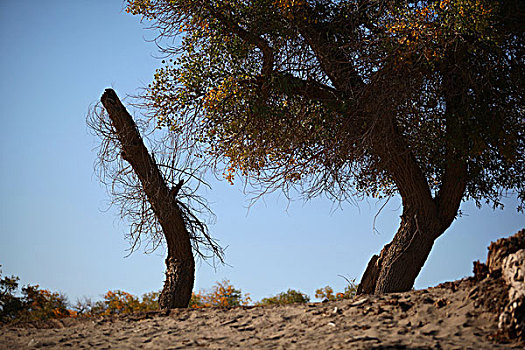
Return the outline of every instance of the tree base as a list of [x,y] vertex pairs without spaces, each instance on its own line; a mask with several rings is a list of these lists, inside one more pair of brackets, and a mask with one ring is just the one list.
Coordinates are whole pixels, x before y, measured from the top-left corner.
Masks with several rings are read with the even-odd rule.
[[184,262],[171,257],[166,258],[166,277],[162,291],[159,297],[159,305],[161,310],[166,310],[174,308],[187,308],[190,301],[194,283],[194,279],[195,267],[193,259],[190,261]]

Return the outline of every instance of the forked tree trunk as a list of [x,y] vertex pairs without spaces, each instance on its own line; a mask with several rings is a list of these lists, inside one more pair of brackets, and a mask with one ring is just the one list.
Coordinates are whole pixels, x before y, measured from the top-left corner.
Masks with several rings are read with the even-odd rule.
[[408,291],[412,288],[417,277],[429,255],[435,240],[445,232],[456,217],[466,186],[466,162],[451,155],[448,158],[440,189],[435,197],[432,196],[427,182],[415,159],[405,146],[395,127],[391,127],[389,134],[392,138],[387,148],[377,148],[391,161],[386,164],[398,188],[403,204],[403,213],[398,231],[391,242],[384,247],[379,255],[374,255],[369,262],[358,287],[357,294],[377,294]]
[[177,203],[174,195],[177,191],[172,191],[167,185],[155,161],[148,151],[144,144],[134,121],[112,89],[106,89],[102,97],[101,101],[108,113],[116,132],[122,148],[121,156],[130,164],[139,179],[156,216],[161,226],[166,239],[168,254],[166,261],[166,279],[159,300],[160,309],[181,308],[187,307],[190,300],[194,282],[195,266],[190,237],[185,225],[181,210]]
[[358,288],[358,293],[377,294],[407,291],[411,289],[432,248],[435,240],[449,228],[456,216],[466,188],[468,172],[466,159],[461,150],[466,149],[462,118],[465,116],[463,97],[467,95],[468,80],[458,71],[456,62],[464,59],[465,51],[452,52],[448,64],[443,70],[443,82],[446,110],[446,119],[445,124],[447,133],[445,155],[445,168],[441,178],[441,187],[433,197],[428,183],[416,159],[410,151],[392,119],[390,120],[382,119],[385,138],[374,144],[375,151],[384,161],[384,165],[390,174],[398,189],[403,202],[403,213],[400,226],[393,240],[383,248],[379,256],[375,255],[369,263]]

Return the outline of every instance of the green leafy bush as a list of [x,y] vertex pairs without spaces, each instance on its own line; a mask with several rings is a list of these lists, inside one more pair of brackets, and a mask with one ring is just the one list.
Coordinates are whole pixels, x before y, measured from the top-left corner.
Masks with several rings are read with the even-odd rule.
[[[63,294],[42,289],[37,285],[28,285],[19,291],[19,278],[15,276],[3,276],[0,268],[0,323],[36,321],[67,317],[87,317],[109,315],[118,315],[159,310],[158,300],[160,292],[151,292],[143,294],[141,298],[121,290],[107,291],[101,300],[93,302],[88,298],[80,299],[71,307]],[[243,294],[241,290],[234,287],[228,279],[218,282],[208,291],[193,292],[189,307],[194,308],[219,307],[224,308],[249,305],[251,300],[248,294]],[[309,296],[299,291],[291,289],[271,297],[265,298],[255,304],[256,306],[269,305],[281,305],[297,303],[306,303],[310,301]],[[345,279],[348,283],[343,292],[334,294],[333,289],[329,286],[316,290],[315,298],[331,300],[349,299],[356,295],[357,286],[354,280]]]
[[140,311],[144,311],[146,312],[151,311],[155,311],[159,310],[159,306],[158,302],[160,294],[160,292],[156,291],[158,292],[148,292],[142,295],[142,300],[139,306],[140,307]]
[[309,296],[299,291],[294,290],[290,288],[288,291],[280,293],[275,296],[267,298],[263,298],[260,302],[256,303],[256,305],[280,305],[298,303],[306,303],[310,301]]
[[1,278],[2,272],[0,269],[0,320],[2,323],[15,322],[24,322],[67,317],[76,315],[75,313],[68,309],[68,305],[67,298],[61,294],[43,289],[39,289],[39,285],[29,285],[21,289],[21,296],[16,296],[19,286],[18,284],[19,278],[15,276]]
[[[18,282],[19,278],[15,276],[7,277],[0,278],[0,322],[5,323],[9,322],[15,319],[23,308],[23,304],[22,299],[15,296],[14,294],[18,288]],[[0,268],[0,277],[2,276],[2,272]]]

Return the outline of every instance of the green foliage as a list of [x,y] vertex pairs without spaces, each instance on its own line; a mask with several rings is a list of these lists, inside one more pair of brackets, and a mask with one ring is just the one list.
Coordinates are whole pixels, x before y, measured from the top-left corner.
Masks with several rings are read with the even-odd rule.
[[[18,282],[19,278],[15,276],[10,277],[6,276],[0,279],[0,322],[5,323],[9,322],[15,319],[23,308],[23,301],[19,298],[14,295],[14,294],[18,288]],[[0,277],[2,277],[2,272],[0,268]]]
[[161,34],[159,38],[179,43],[174,47],[167,44],[166,53],[174,55],[156,73],[144,96],[145,106],[157,119],[159,126],[168,128],[192,149],[195,156],[203,157],[231,183],[237,175],[247,176],[264,190],[279,188],[286,190],[300,186],[310,196],[324,192],[338,199],[352,195],[390,196],[400,188],[391,168],[393,154],[389,154],[391,137],[399,133],[405,150],[409,150],[434,197],[443,189],[446,171],[454,164],[467,164],[465,197],[497,206],[505,190],[515,191],[525,201],[525,152],[523,31],[518,2],[489,0],[391,1],[340,1],[252,0],[248,1],[128,0],[127,12],[148,18]]
[[21,289],[21,296],[17,296],[19,278],[15,276],[7,277],[0,278],[0,322],[4,323],[13,322],[27,322],[72,316],[74,313],[67,309],[68,305],[67,298],[63,295],[59,293],[40,289],[38,285],[29,285]]
[[263,298],[261,301],[256,303],[256,305],[279,305],[299,303],[306,303],[310,301],[310,298],[305,294],[299,291],[294,290],[290,288],[288,291],[280,293],[275,296],[267,298]]
[[[159,310],[158,299],[161,292],[151,292],[143,294],[141,298],[121,290],[107,291],[101,300],[94,302],[87,298],[80,299],[71,308],[65,296],[59,293],[40,289],[38,285],[29,285],[21,289],[20,296],[17,296],[19,278],[15,276],[7,277],[2,277],[0,268],[0,323],[39,321],[67,317],[89,317],[111,315],[118,315]],[[248,294],[243,294],[241,290],[235,288],[228,280],[219,281],[208,291],[193,292],[189,308],[207,308],[211,307],[226,308],[249,305],[251,300]],[[272,305],[280,305],[309,302],[310,298],[305,294],[299,291],[291,289],[271,297],[265,298],[255,303],[255,306]],[[352,298],[355,294],[357,287],[353,280],[346,280],[349,282],[343,293],[334,294],[332,288],[328,286],[316,291],[316,298],[332,300],[347,299]]]
[[146,312],[151,311],[155,311],[159,310],[159,306],[158,301],[160,294],[160,292],[148,292],[142,295],[142,300],[140,304],[140,310]]

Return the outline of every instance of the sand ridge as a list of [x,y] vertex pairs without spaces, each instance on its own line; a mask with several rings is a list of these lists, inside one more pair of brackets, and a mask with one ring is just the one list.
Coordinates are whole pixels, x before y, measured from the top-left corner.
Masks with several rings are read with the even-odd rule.
[[174,309],[167,313],[163,312],[106,317],[86,320],[76,319],[57,320],[47,325],[55,328],[3,327],[0,331],[0,349],[22,348],[155,349],[323,349],[494,349],[523,348],[523,343],[498,343],[494,341],[497,330],[497,314],[503,306],[506,289],[500,280],[489,278],[481,282],[469,279],[445,283],[435,288],[380,296],[359,296],[355,299],[331,302],[259,307],[241,307],[229,309]]

